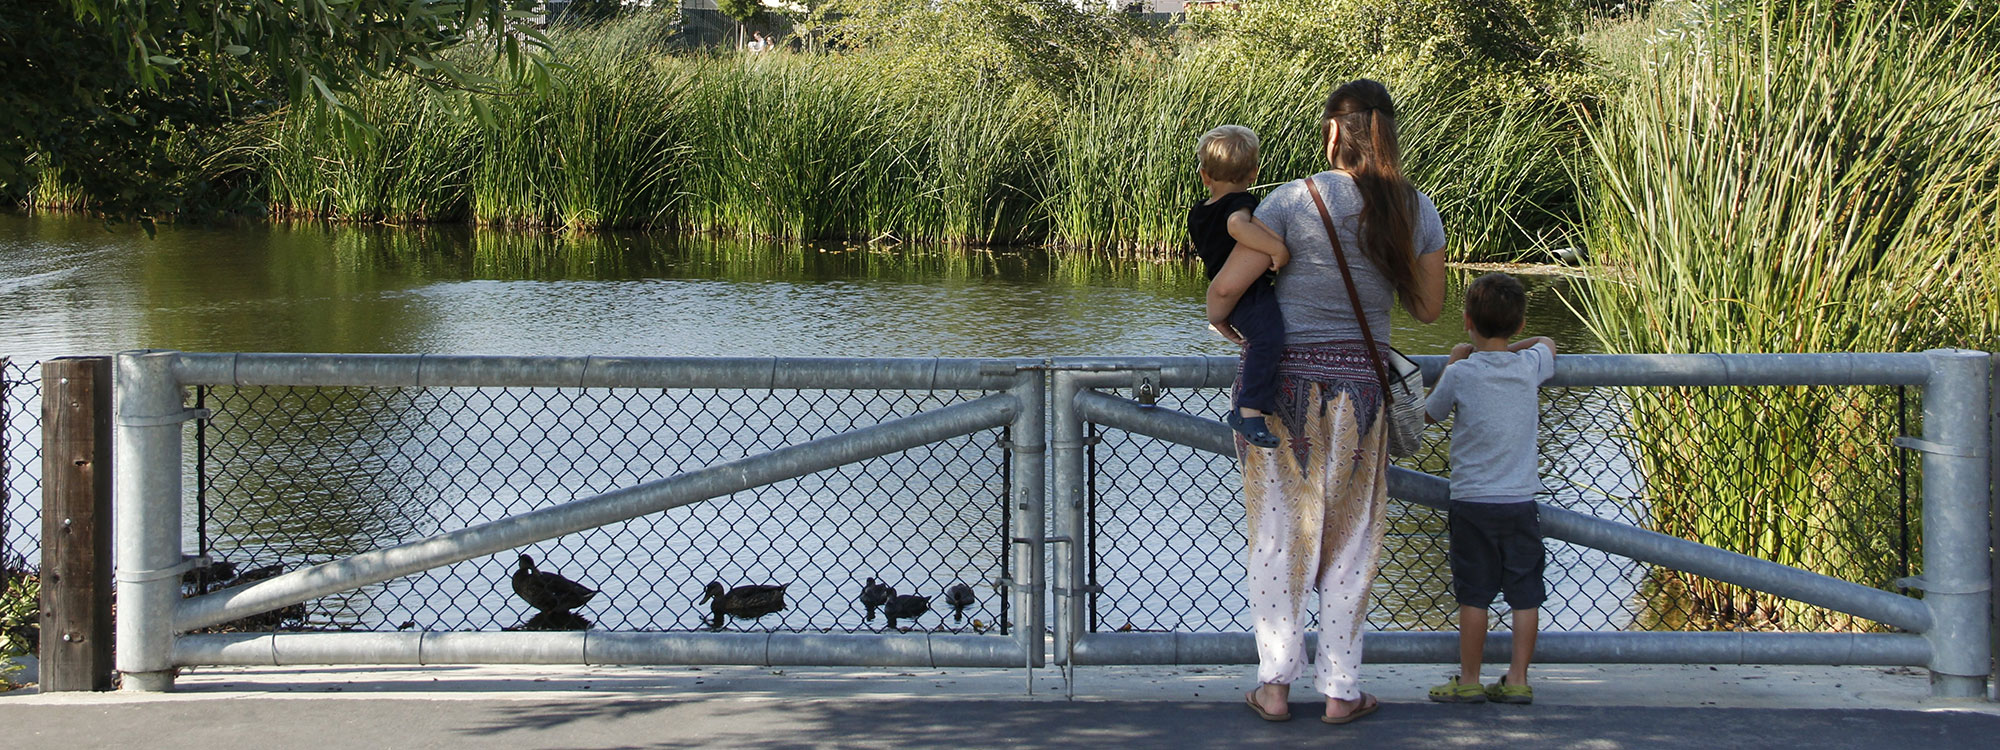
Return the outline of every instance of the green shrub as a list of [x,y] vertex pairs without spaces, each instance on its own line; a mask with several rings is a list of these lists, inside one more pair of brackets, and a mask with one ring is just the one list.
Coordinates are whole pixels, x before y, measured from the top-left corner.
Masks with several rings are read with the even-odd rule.
[[14,667],[9,661],[14,657],[34,655],[39,645],[39,603],[40,583],[38,575],[28,570],[7,570],[0,567],[0,691],[10,687],[7,677]]

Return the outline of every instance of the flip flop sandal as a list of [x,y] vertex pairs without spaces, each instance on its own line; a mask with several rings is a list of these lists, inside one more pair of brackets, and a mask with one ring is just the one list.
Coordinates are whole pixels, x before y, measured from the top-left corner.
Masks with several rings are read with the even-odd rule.
[[1289,721],[1292,717],[1289,712],[1280,714],[1267,712],[1256,702],[1256,691],[1246,695],[1246,704],[1261,718],[1266,721],[1275,722]]
[[1377,711],[1381,705],[1379,699],[1371,694],[1363,692],[1361,698],[1361,703],[1346,715],[1339,717],[1321,716],[1321,720],[1325,723],[1334,725],[1347,724],[1367,716]]

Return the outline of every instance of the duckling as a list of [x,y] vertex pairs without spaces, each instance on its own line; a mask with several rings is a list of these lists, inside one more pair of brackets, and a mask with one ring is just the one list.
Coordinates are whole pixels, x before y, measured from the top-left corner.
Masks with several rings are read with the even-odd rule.
[[784,592],[788,584],[769,585],[765,584],[745,585],[726,590],[720,581],[712,581],[706,588],[699,602],[710,602],[714,618],[710,630],[722,630],[724,614],[738,619],[753,620],[785,609]]
[[876,615],[876,610],[888,602],[895,594],[895,590],[884,583],[879,583],[874,577],[868,577],[858,600],[866,609],[866,619],[871,623]]
[[975,593],[971,587],[961,582],[953,585],[945,594],[945,603],[952,608],[956,621],[962,623],[964,619],[964,611],[976,603]]
[[929,611],[930,607],[930,597],[914,595],[896,595],[882,608],[890,629],[896,629],[898,619],[914,619]]
[[593,598],[597,591],[553,572],[537,571],[533,558],[523,553],[518,559],[519,567],[512,575],[512,586],[515,593],[532,607],[542,612],[566,612],[584,606]]

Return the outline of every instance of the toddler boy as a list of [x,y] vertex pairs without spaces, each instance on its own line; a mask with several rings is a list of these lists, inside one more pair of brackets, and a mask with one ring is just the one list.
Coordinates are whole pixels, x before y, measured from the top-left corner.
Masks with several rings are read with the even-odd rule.
[[1203,135],[1197,143],[1198,175],[1211,195],[1191,208],[1188,215],[1189,236],[1211,282],[1207,297],[1207,315],[1212,327],[1242,345],[1240,391],[1226,420],[1249,444],[1265,448],[1277,447],[1279,439],[1269,431],[1264,417],[1276,409],[1277,367],[1284,346],[1285,326],[1271,281],[1272,272],[1289,262],[1289,255],[1281,238],[1252,216],[1259,200],[1247,191],[1258,175],[1258,136],[1247,127],[1226,124]]

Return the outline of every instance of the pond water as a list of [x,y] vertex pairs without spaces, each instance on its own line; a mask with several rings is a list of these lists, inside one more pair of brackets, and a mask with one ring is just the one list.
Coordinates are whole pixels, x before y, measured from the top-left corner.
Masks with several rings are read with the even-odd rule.
[[[838,243],[782,244],[643,234],[551,235],[429,228],[265,224],[219,228],[162,227],[157,236],[68,216],[0,214],[0,355],[19,361],[133,349],[554,355],[971,357],[1232,354],[1232,348],[1202,326],[1199,271],[1187,263],[1021,249],[979,250]],[[571,499],[956,400],[963,394],[575,391],[214,389],[204,395],[218,415],[200,436],[206,475],[195,476],[196,435],[190,429],[189,542],[244,565],[299,565]],[[786,614],[732,627],[851,630],[866,627],[851,602],[861,576],[879,574],[908,591],[935,594],[954,581],[989,582],[1002,575],[1001,456],[993,435],[972,437],[539,545],[531,553],[605,591],[583,614],[610,629],[699,628],[704,610],[693,602],[703,583],[795,582]],[[1103,628],[1241,629],[1240,516],[1231,461],[1108,436],[1099,463]],[[515,625],[530,612],[506,591],[511,552],[313,603],[290,627],[486,629]],[[1436,628],[1448,606],[1435,513],[1400,512],[1372,619],[1379,628]],[[1626,627],[1636,578],[1632,571],[1555,580],[1554,623],[1567,628]],[[1570,353],[1597,349],[1560,297],[1572,279],[1530,278],[1529,332],[1555,336]],[[1440,325],[1419,326],[1397,311],[1394,340],[1406,353],[1439,353],[1461,340],[1455,290]],[[31,544],[33,500],[13,475],[8,546]],[[34,437],[15,410],[9,472],[30,471]],[[981,586],[980,601],[953,630],[1006,621],[992,589]],[[1213,413],[1218,393],[1178,394],[1189,411]],[[1624,478],[1631,467],[1615,454],[1583,463]],[[1587,551],[1554,558],[1596,564]]]

